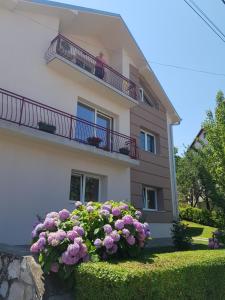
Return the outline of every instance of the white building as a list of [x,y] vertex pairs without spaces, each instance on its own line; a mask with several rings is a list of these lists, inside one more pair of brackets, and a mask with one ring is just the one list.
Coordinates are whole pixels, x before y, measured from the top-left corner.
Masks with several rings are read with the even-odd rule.
[[[174,174],[172,133],[171,126],[178,123],[180,119],[149,66],[122,19],[119,15],[46,1],[0,0],[0,33],[1,37],[0,78],[0,243],[19,244],[29,243],[31,229],[37,215],[44,216],[46,212],[63,208],[74,209],[74,200],[86,200],[103,201],[112,199],[130,201],[132,188],[131,170],[139,167],[135,135],[131,131],[131,111],[140,104],[139,89],[130,79],[130,64],[138,69],[157,97],[161,107],[155,114],[155,132],[159,123],[161,111],[165,117],[165,123],[161,125],[164,137],[165,153],[157,158],[160,163],[163,158],[168,169],[164,195],[168,194],[165,204],[161,210],[151,208],[151,201],[156,201],[157,196],[162,194],[164,187],[159,178],[164,171],[162,167],[155,168],[155,183],[148,186],[154,186],[154,193],[147,193],[147,210],[152,211],[154,223],[160,225],[154,227],[153,234],[157,237],[168,237],[172,218],[176,216],[176,188]],[[104,72],[103,77],[96,72],[96,57],[100,52],[104,53],[105,64],[100,66]]]

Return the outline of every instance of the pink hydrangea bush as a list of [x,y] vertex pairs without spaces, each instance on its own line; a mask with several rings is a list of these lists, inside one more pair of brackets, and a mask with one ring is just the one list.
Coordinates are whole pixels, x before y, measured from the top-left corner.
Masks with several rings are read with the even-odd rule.
[[132,256],[137,255],[144,246],[150,237],[149,224],[140,222],[142,217],[141,212],[136,210],[133,206],[119,202],[110,201],[103,203],[98,203],[90,202],[85,205],[78,201],[75,203],[76,209],[71,213],[64,209],[59,212],[54,212],[48,213],[43,221],[35,226],[32,232],[32,239],[31,252],[39,255],[39,261],[46,273],[53,272],[65,277],[73,271],[73,267],[79,263],[91,260],[95,261],[103,259],[104,260],[116,255],[120,257],[123,256]]

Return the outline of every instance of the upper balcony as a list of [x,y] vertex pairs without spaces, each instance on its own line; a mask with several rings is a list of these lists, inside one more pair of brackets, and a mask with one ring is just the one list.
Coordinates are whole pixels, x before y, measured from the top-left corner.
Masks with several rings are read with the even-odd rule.
[[89,77],[92,82],[94,81],[101,84],[115,93],[121,97],[124,102],[125,99],[130,107],[131,107],[137,104],[137,91],[135,83],[121,74],[110,66],[104,63],[101,63],[102,67],[102,72],[98,72],[97,67],[99,63],[98,59],[94,56],[67,38],[59,34],[51,43],[47,51],[46,55],[46,59],[47,63],[53,63],[55,58],[57,58],[62,61],[70,65],[74,70],[79,72],[78,76],[82,73],[85,77],[85,81]]
[[[43,140],[44,139],[51,142],[61,144],[79,151],[85,151],[91,154],[103,156],[107,158],[120,160],[122,163],[129,164],[136,164],[137,156],[137,152],[136,139],[130,137],[120,133],[95,124],[62,111],[44,104],[5,90],[0,88],[0,120],[4,120],[19,125],[16,128],[17,132],[21,132],[23,127],[28,127],[29,129],[23,133]],[[5,126],[4,123],[0,123],[0,127],[8,130],[8,126]],[[62,138],[57,140],[57,136]]]

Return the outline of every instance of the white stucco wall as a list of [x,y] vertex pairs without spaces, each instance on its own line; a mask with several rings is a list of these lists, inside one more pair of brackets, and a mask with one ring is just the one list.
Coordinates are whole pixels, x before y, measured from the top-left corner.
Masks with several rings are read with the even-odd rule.
[[[106,184],[105,194],[101,199],[130,200],[130,169],[126,166],[110,161],[63,149],[37,141],[33,141],[0,132],[0,243],[21,244],[30,243],[30,233],[36,214],[44,215],[47,211],[65,208],[73,209],[73,205],[69,201],[70,176],[72,169],[104,176]],[[11,11],[0,9],[0,24],[1,46],[0,65],[1,69],[0,76],[0,87],[55,107],[71,114],[75,114],[78,99],[84,99],[103,111],[112,115],[115,119],[115,130],[128,135],[130,134],[130,112],[128,107],[115,100],[116,95],[109,95],[96,87],[94,88],[87,85],[84,80],[77,82],[76,77],[70,78],[62,72],[55,70],[45,63],[44,56],[51,42],[58,32],[59,21],[57,17],[53,18],[46,15],[40,15],[22,12],[16,9]]]
[[43,216],[46,212],[54,210],[59,210],[63,208],[73,209],[73,202],[69,201],[70,183],[71,169],[79,171],[104,176],[104,182],[107,187],[107,191],[104,186],[101,195],[101,200],[129,200],[130,194],[130,183],[129,168],[99,158],[88,156],[84,154],[64,149],[36,141],[29,140],[20,136],[10,135],[0,130],[0,189],[1,193],[0,200],[0,242],[16,244],[29,243],[30,239],[30,232],[35,219],[36,214]]
[[15,11],[0,9],[0,24],[1,46],[0,64],[1,68],[0,79],[0,87],[14,92],[58,108],[72,114],[75,114],[78,97],[85,99],[104,111],[105,110],[115,116],[115,129],[122,133],[130,135],[130,113],[128,107],[124,106],[120,101],[115,101],[116,95],[109,93],[104,93],[97,88],[90,87],[84,80],[77,80],[76,76],[72,77],[66,76],[65,72],[59,70],[55,70],[45,63],[44,56],[51,42],[57,34],[58,30],[59,22],[58,18],[49,17],[47,16]]

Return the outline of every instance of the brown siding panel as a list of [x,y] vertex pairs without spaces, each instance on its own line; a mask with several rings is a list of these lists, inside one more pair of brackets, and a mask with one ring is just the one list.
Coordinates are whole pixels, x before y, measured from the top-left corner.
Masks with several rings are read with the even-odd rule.
[[156,136],[157,148],[157,153],[155,154],[139,149],[139,155],[140,165],[132,168],[131,171],[131,199],[133,204],[139,209],[143,209],[142,188],[145,185],[157,188],[158,202],[158,212],[150,211],[143,211],[146,221],[153,223],[165,223],[172,222],[172,210],[171,189],[170,176],[169,161],[168,144],[167,123],[165,109],[160,107],[159,111],[153,107],[151,107],[144,103],[140,103],[135,107],[131,109],[131,136],[137,138],[137,143],[139,146],[139,141],[140,129],[145,129]]

